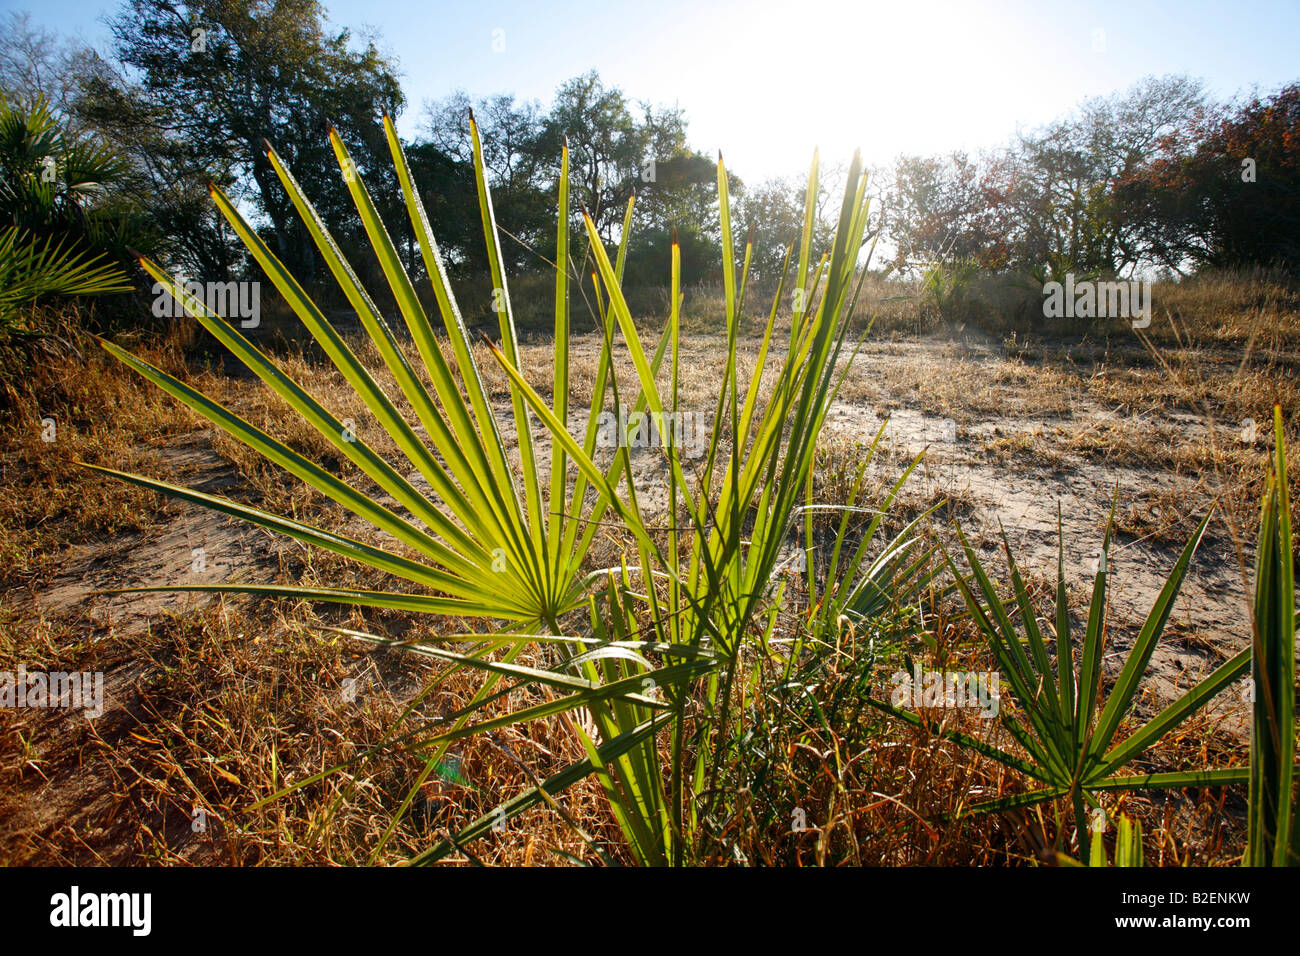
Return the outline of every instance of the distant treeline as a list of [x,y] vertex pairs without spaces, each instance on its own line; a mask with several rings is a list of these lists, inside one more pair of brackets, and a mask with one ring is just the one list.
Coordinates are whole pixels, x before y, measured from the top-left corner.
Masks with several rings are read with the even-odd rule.
[[[162,0],[127,0],[111,23],[111,50],[87,50],[12,14],[0,34],[0,223],[65,238],[134,270],[128,250],[147,252],[181,274],[210,282],[256,277],[254,267],[209,200],[210,182],[251,213],[272,249],[309,289],[330,279],[268,159],[265,143],[274,145],[363,280],[380,276],[326,133],[333,125],[351,153],[411,275],[425,270],[398,187],[381,120],[407,107],[395,67],[376,43],[326,29],[323,6],[313,0],[216,0],[191,4]],[[981,155],[903,156],[871,178],[875,197],[869,237],[889,251],[876,265],[911,278],[968,272],[1011,275],[1039,283],[1069,272],[1098,277],[1162,269],[1182,274],[1211,267],[1264,266],[1295,270],[1300,250],[1300,84],[1226,103],[1213,102],[1197,79],[1148,78],[1126,92],[1085,102],[1068,116]],[[683,110],[634,100],[590,71],[563,83],[547,107],[503,93],[473,104],[459,91],[423,108],[418,136],[402,145],[452,277],[461,284],[483,277],[487,268],[471,155],[468,113],[474,108],[509,267],[514,274],[551,269],[556,250],[556,182],[562,143],[570,145],[572,207],[589,210],[606,241],[617,241],[628,200],[635,194],[636,215],[624,283],[633,288],[663,285],[673,231],[681,244],[685,283],[716,282],[721,268],[715,160],[690,147]],[[803,227],[804,173],[748,184],[741,169],[732,173],[732,221],[754,238],[752,278],[772,281]],[[833,182],[822,183],[815,239],[824,245],[837,209]],[[576,221],[572,250],[583,248]]]

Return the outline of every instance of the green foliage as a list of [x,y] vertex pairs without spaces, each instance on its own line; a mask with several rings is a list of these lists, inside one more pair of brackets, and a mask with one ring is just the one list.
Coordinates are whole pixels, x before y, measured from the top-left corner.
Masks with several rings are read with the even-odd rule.
[[922,296],[944,319],[950,321],[968,316],[973,305],[974,285],[980,274],[979,264],[972,258],[958,258],[953,260],[937,262],[929,267],[922,280]]
[[[900,251],[900,266],[952,255],[975,257],[984,270],[1019,272],[1056,259],[1069,262],[1076,273],[1118,274],[1141,263],[1157,263],[1179,270],[1192,262],[1270,262],[1281,257],[1295,260],[1297,218],[1295,214],[1297,87],[1290,86],[1266,103],[1256,102],[1226,123],[1206,101],[1203,83],[1184,76],[1145,77],[1120,94],[1086,100],[1070,115],[1017,135],[1008,145],[972,157],[960,152],[947,156],[903,156],[896,162],[887,197],[887,234]],[[1260,157],[1262,179],[1243,188],[1240,164],[1243,157]]]
[[[774,280],[780,277],[786,248],[799,242],[804,230],[807,201],[806,184],[792,179],[774,178],[748,188],[742,197],[741,212],[745,220],[755,231],[755,251],[753,274],[758,281]],[[813,249],[829,248],[834,237],[834,197],[827,182],[819,181],[817,193],[813,202]]]
[[375,129],[374,117],[382,111],[396,114],[404,103],[395,69],[372,42],[354,50],[349,32],[328,30],[323,7],[315,0],[204,0],[185,4],[162,0],[130,0],[110,22],[118,58],[141,82],[117,91],[118,111],[137,116],[139,125],[165,132],[170,139],[182,142],[194,161],[193,168],[175,170],[189,182],[214,170],[240,169],[241,185],[256,184],[246,198],[257,204],[273,226],[277,256],[310,287],[320,260],[288,197],[280,188],[263,140],[284,144],[297,178],[316,196],[316,208],[346,254],[365,251],[365,234],[346,190],[333,175],[334,158],[323,136],[313,135],[332,123],[362,169],[371,173],[380,210],[394,218],[402,212],[383,137]]
[[115,266],[73,251],[51,238],[35,239],[16,226],[0,231],[0,343],[14,335],[33,334],[23,323],[24,308],[43,297],[53,295],[72,296],[105,294],[130,291],[132,287],[125,274]]
[[[808,636],[811,640],[834,644],[842,628],[870,628],[913,604],[921,593],[931,586],[939,569],[933,560],[938,546],[924,545],[918,528],[941,505],[936,505],[910,521],[869,563],[867,559],[881,527],[905,483],[925,455],[918,455],[878,503],[863,500],[867,471],[888,425],[885,421],[855,467],[843,505],[814,505],[809,485],[804,515],[804,541],[815,540],[813,518],[818,511],[841,512],[820,591],[814,562],[797,551],[795,570],[804,572],[809,592]],[[854,521],[862,519],[866,514],[871,517],[854,546],[846,551]],[[796,641],[796,656],[803,647]]]
[[[759,401],[781,290],[773,303],[755,372],[742,384],[737,368],[737,342],[747,272],[736,269],[725,168],[717,164],[728,340],[702,468],[689,481],[674,430],[668,428],[669,513],[686,519],[665,532],[652,528],[637,498],[625,439],[607,467],[596,464],[598,412],[606,402],[663,417],[707,413],[681,407],[678,391],[680,254],[671,249],[671,315],[655,349],[647,353],[621,289],[634,204],[628,202],[616,261],[610,261],[594,218],[583,214],[604,338],[595,384],[596,402],[580,442],[569,433],[569,153],[561,151],[556,242],[554,405],[546,403],[519,372],[518,340],[478,126],[470,122],[481,223],[486,241],[501,344],[490,351],[511,382],[510,424],[518,438],[518,478],[439,253],[391,119],[385,118],[386,141],[455,363],[448,362],[391,238],[342,138],[329,136],[344,180],[420,360],[413,366],[279,154],[267,152],[276,176],[427,436],[421,437],[281,262],[220,189],[212,190],[218,209],[288,303],[407,460],[396,469],[329,412],[231,325],[177,287],[160,265],[146,259],[141,264],[244,364],[398,504],[400,511],[380,503],[177,379],[107,342],[103,347],[208,420],[411,550],[413,558],[207,493],[106,469],[123,480],[257,524],[402,578],[416,589],[379,592],[277,585],[185,586],[158,590],[220,591],[389,608],[507,624],[505,629],[444,635],[411,650],[485,676],[475,699],[440,726],[393,732],[393,744],[426,750],[430,761],[395,816],[395,824],[454,740],[583,708],[598,730],[581,738],[589,756],[419,857],[428,863],[591,773],[597,776],[639,862],[680,864],[702,852],[727,803],[718,790],[755,660],[775,653],[769,641],[782,600],[777,564],[810,480],[817,436],[842,377],[836,372],[857,290],[852,282],[866,221],[865,177],[854,159],[832,253],[813,267],[805,232],[794,278],[805,306],[796,312],[774,394]],[[607,517],[624,528],[636,562],[584,574],[593,538]],[[549,687],[551,699],[491,717],[503,679],[513,687]],[[530,425],[533,415],[550,431],[553,450],[549,471],[540,466]],[[671,768],[664,774],[655,740],[660,729],[672,734]],[[637,382],[619,383],[614,355],[626,348]],[[530,646],[559,661],[542,668],[516,662]],[[402,475],[414,467],[433,491],[425,495]],[[671,386],[662,392],[656,374],[668,360]],[[351,634],[360,639],[389,644],[384,635]],[[588,625],[575,628],[574,614],[584,608]]]
[[653,226],[633,234],[627,258],[625,288],[652,287],[659,285],[662,271],[661,263],[670,257],[673,246],[678,248],[681,264],[681,284],[685,289],[721,274],[721,245],[707,235],[693,228],[672,228]]
[[68,136],[42,97],[29,104],[14,103],[0,93],[0,213],[6,223],[43,235],[83,235],[92,239],[109,227],[95,206],[105,195],[108,188],[126,173],[126,162],[88,135]]
[[998,191],[991,180],[996,170],[982,167],[980,162],[960,152],[945,156],[899,156],[888,184],[884,213],[884,229],[898,249],[895,268],[908,269],[911,265],[975,258],[983,269],[1004,269],[1013,255],[1015,221],[1002,217]]
[[449,266],[456,274],[482,276],[489,271],[477,210],[473,144],[466,118],[473,111],[483,150],[483,160],[493,192],[493,207],[503,234],[502,253],[510,269],[537,269],[555,258],[554,188],[554,160],[561,148],[544,148],[544,118],[535,102],[518,102],[508,93],[489,97],[472,110],[470,98],[462,92],[426,106],[424,129],[430,139],[407,148],[414,175]]
[[29,104],[13,103],[0,94],[0,337],[29,332],[22,324],[22,308],[46,295],[93,295],[130,291],[132,287],[114,259],[128,240],[137,238],[130,215],[105,200],[108,190],[125,172],[125,163],[110,150],[84,135],[68,135],[41,97]]
[[[1118,820],[1114,866],[1119,867],[1142,867],[1144,862],[1141,825],[1122,813]],[[1094,847],[1092,866],[1105,865],[1104,845],[1099,839],[1096,845],[1102,847],[1100,861],[1097,860],[1098,852]]]
[[1033,291],[1037,297],[1041,300],[1043,286],[1050,282],[1065,283],[1067,275],[1073,275],[1076,281],[1092,281],[1100,278],[1101,274],[1098,270],[1085,268],[1073,259],[1065,255],[1053,253],[1048,255],[1042,262],[1032,264],[1023,270],[1022,283],[1024,287]]
[[1274,452],[1263,502],[1257,551],[1251,670],[1253,711],[1248,822],[1249,840],[1245,862],[1253,866],[1283,866],[1300,864],[1300,834],[1294,822],[1295,698],[1295,588],[1290,498],[1281,406],[1274,406]]
[[[760,347],[757,368],[743,389],[737,371],[737,337],[745,284],[744,268],[737,282],[725,169],[717,164],[728,341],[703,470],[694,491],[683,470],[678,450],[670,445],[669,514],[687,513],[687,525],[669,529],[665,548],[638,530],[636,497],[629,485],[627,502],[613,502],[638,541],[638,564],[609,574],[603,615],[592,596],[592,624],[599,636],[610,620],[614,637],[640,635],[648,647],[699,666],[696,685],[661,679],[672,667],[645,670],[624,658],[608,658],[605,677],[616,687],[629,680],[664,691],[671,744],[666,780],[652,734],[658,717],[596,698],[589,707],[603,742],[647,734],[634,747],[607,760],[593,739],[584,740],[592,763],[638,862],[677,865],[708,853],[734,809],[722,787],[745,709],[739,705],[756,684],[758,662],[775,654],[771,641],[784,590],[777,573],[788,534],[793,531],[812,465],[817,437],[840,380],[836,369],[855,295],[852,279],[866,219],[865,178],[855,156],[829,266],[811,270],[805,234],[794,282],[809,298],[824,276],[825,290],[816,309],[797,310],[774,395],[760,408],[759,385],[768,357],[780,295],[778,290]],[[652,413],[677,409],[678,311],[674,304],[665,336],[672,341],[672,374],[664,400],[620,289],[617,270],[605,255],[591,219],[586,225],[609,301],[604,312],[607,350],[612,347],[616,325],[631,353],[643,397]],[[515,385],[525,391],[557,441],[566,441],[567,431],[509,365],[504,365]],[[680,261],[674,249],[670,302],[678,303]],[[632,588],[633,575],[642,582],[662,577],[665,587]],[[721,440],[724,430],[740,439],[728,445]],[[447,852],[450,841],[430,856]]]
[[[1140,824],[1123,814],[1119,814],[1115,842],[1114,867],[1144,867],[1144,857],[1142,843],[1142,832]],[[1111,865],[1107,857],[1104,841],[1098,832],[1092,841],[1087,866],[1105,868]],[[1062,853],[1057,858],[1059,863],[1064,866],[1079,866],[1084,865]]]
[[[1002,704],[997,719],[1027,753],[1024,758],[957,731],[940,731],[941,735],[1015,770],[1035,786],[1024,794],[976,804],[966,812],[981,813],[1024,807],[1059,798],[1071,800],[1082,856],[1089,856],[1085,802],[1097,807],[1097,794],[1107,790],[1207,786],[1246,781],[1246,767],[1128,775],[1123,770],[1245,672],[1250,662],[1249,649],[1236,655],[1122,741],[1114,740],[1121,722],[1135,700],[1139,685],[1210,518],[1206,516],[1182,551],[1138,635],[1109,694],[1103,693],[1101,677],[1109,574],[1109,554],[1114,525],[1113,509],[1098,557],[1089,611],[1081,644],[1073,636],[1065,582],[1063,534],[1059,534],[1055,616],[1055,670],[1032,601],[1003,532],[1003,542],[1021,627],[1017,628],[975,552],[958,529],[971,577],[965,576],[949,556],[946,560],[972,616],[994,656],[1023,716]],[[914,726],[928,726],[921,716],[877,700],[873,705]]]
[[1122,178],[1115,191],[1115,215],[1131,234],[1130,244],[1154,260],[1181,272],[1188,266],[1221,268],[1282,267],[1295,274],[1300,257],[1300,83],[1291,82],[1266,98],[1257,97],[1201,115],[1186,136],[1170,138]]
[[[686,121],[679,109],[643,104],[639,110],[623,91],[607,84],[593,71],[561,83],[548,110],[506,94],[491,96],[474,105],[497,220],[503,234],[503,253],[508,267],[536,269],[554,261],[553,181],[558,173],[556,158],[568,146],[574,206],[586,209],[609,249],[617,242],[626,204],[635,196],[639,220],[654,224],[635,233],[627,254],[625,286],[664,285],[663,267],[674,229],[682,249],[684,285],[717,276],[721,257],[715,202],[716,163],[686,146]],[[488,269],[477,233],[462,230],[463,212],[473,207],[473,149],[465,119],[473,104],[465,93],[458,92],[426,107],[425,129],[430,140],[408,151],[442,156],[441,180],[417,179],[423,190],[441,194],[441,202],[429,212],[451,263],[460,274],[482,274]],[[570,237],[584,242],[581,226]]]
[[[642,116],[635,115],[624,92],[603,83],[595,70],[562,83],[543,125],[541,144],[551,158],[558,154],[560,145],[566,141],[570,150],[572,183],[575,198],[597,224],[597,231],[608,243],[615,240],[623,211],[634,191],[643,199],[655,196],[659,164],[667,165],[665,183],[674,178],[673,162],[694,155],[684,148],[686,125],[681,109],[642,106]],[[692,183],[705,186],[710,183],[713,164],[706,161],[708,168],[701,177],[698,166],[680,170],[681,185]],[[647,182],[648,163],[654,162],[654,182]],[[651,209],[657,222],[665,210]]]

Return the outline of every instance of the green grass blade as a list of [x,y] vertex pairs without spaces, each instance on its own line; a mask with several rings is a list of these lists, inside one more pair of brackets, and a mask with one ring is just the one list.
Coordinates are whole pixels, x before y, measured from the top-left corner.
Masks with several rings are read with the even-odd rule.
[[1300,865],[1294,845],[1293,797],[1295,745],[1295,589],[1289,487],[1282,412],[1280,406],[1274,408],[1274,454],[1262,506],[1257,550],[1251,670],[1254,690],[1248,819],[1248,846],[1246,861],[1253,866],[1277,866]]
[[255,451],[381,530],[385,531],[458,574],[468,576],[481,573],[482,568],[464,559],[458,554],[330,473],[232,413],[222,405],[157,368],[107,341],[99,340],[104,349],[147,379]]
[[1083,642],[1078,683],[1077,711],[1075,723],[1078,737],[1082,743],[1081,752],[1098,754],[1105,749],[1106,743],[1093,747],[1090,742],[1100,689],[1102,655],[1107,603],[1107,589],[1109,577],[1110,549],[1114,527],[1115,502],[1113,503],[1104,534],[1102,547],[1097,560],[1097,570],[1094,576],[1093,589]]

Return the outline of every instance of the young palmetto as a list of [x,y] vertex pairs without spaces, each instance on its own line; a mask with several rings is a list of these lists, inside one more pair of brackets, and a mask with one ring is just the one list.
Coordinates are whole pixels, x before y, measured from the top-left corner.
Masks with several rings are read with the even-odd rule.
[[[1026,753],[1023,758],[972,736],[954,730],[939,730],[942,735],[1024,775],[1032,785],[1026,793],[976,804],[964,812],[977,813],[1010,810],[1062,798],[1072,804],[1082,859],[1089,858],[1089,835],[1084,805],[1098,806],[1096,794],[1110,790],[1210,786],[1246,781],[1249,768],[1239,767],[1137,774],[1124,773],[1123,769],[1246,672],[1251,660],[1250,648],[1241,651],[1124,739],[1115,740],[1122,721],[1132,708],[1142,678],[1211,516],[1206,515],[1180,554],[1141,629],[1109,694],[1103,691],[1101,676],[1114,515],[1112,510],[1097,561],[1091,601],[1081,643],[1074,635],[1065,582],[1063,534],[1059,530],[1055,612],[1055,668],[1034,606],[1004,532],[1002,536],[1020,628],[1016,625],[965,535],[957,531],[970,571],[969,579],[949,556],[945,558],[975,623],[995,656],[1001,677],[1017,700],[1023,719],[1002,705],[996,717]],[[883,701],[873,700],[873,705],[915,726],[927,726],[920,716]]]
[[[675,865],[706,851],[713,827],[727,812],[720,806],[719,783],[744,696],[753,681],[752,655],[765,653],[780,605],[779,562],[810,476],[817,437],[838,384],[836,367],[856,293],[852,280],[866,222],[865,176],[856,157],[849,174],[835,245],[814,270],[808,255],[813,210],[809,198],[794,288],[790,344],[773,393],[762,406],[759,390],[785,282],[778,287],[749,384],[742,397],[737,364],[737,341],[750,248],[737,283],[725,170],[719,161],[718,175],[727,317],[727,351],[702,469],[693,483],[685,473],[679,447],[668,443],[670,523],[663,546],[648,534],[636,534],[638,566],[610,570],[603,592],[590,598],[592,632],[603,642],[623,647],[638,636],[646,649],[695,667],[688,680],[660,681],[659,673],[617,654],[582,661],[586,678],[662,692],[668,713],[652,718],[637,700],[594,699],[589,709],[601,740],[633,742],[607,754],[583,733],[589,759],[577,770],[596,773],[638,862]],[[618,266],[611,264],[588,217],[586,224],[600,284],[605,349],[611,349],[616,329],[623,334],[650,415],[678,412],[680,258],[673,246],[668,336],[671,356],[667,401],[661,393],[620,287]],[[514,385],[593,483],[599,476],[587,450],[578,448],[557,416],[499,351],[495,353]],[[419,858],[433,861],[464,840],[485,833],[493,820],[486,816]],[[653,739],[632,735],[662,718],[671,732],[666,774]],[[611,489],[609,503],[632,522],[639,521],[635,491],[629,483],[625,502]],[[540,801],[553,785],[549,782],[512,802],[511,810]],[[817,162],[813,162],[808,196],[816,196]],[[617,403],[618,386],[611,367],[611,385]]]
[[[1142,867],[1144,863],[1141,825],[1124,814],[1119,814],[1116,823],[1114,867]],[[1097,838],[1091,841],[1091,849],[1086,864],[1063,853],[1058,853],[1058,862],[1064,866],[1084,866],[1104,868],[1110,866],[1106,853],[1105,842],[1098,833]],[[1102,825],[1097,826],[1098,831],[1102,830],[1105,822],[1104,813],[1095,810],[1093,820]]]
[[78,252],[67,239],[58,240],[53,237],[34,238],[15,225],[0,231],[0,340],[12,331],[22,335],[20,319],[22,309],[46,295],[88,296],[131,291],[132,285],[121,269],[97,254]]
[[[943,503],[938,503],[915,517],[869,561],[873,545],[887,515],[909,477],[923,459],[924,451],[915,457],[874,508],[863,506],[867,473],[889,423],[885,419],[856,465],[843,504],[818,504],[813,501],[811,484],[806,490],[806,503],[802,510],[804,542],[814,541],[814,515],[820,511],[839,512],[839,522],[829,550],[826,572],[820,578],[814,565],[798,550],[796,567],[804,572],[809,594],[809,637],[815,640],[832,640],[841,627],[876,622],[889,613],[913,604],[943,568],[934,561],[937,545],[923,545],[918,529]],[[852,519],[870,514],[870,520],[851,549],[847,549]]]
[[[509,415],[519,449],[516,469],[393,125],[386,117],[386,136],[452,358],[450,362],[347,150],[333,130],[329,136],[357,210],[415,348],[411,357],[363,287],[281,159],[268,145],[270,162],[415,420],[411,422],[222,191],[211,190],[218,209],[406,462],[389,462],[274,361],[151,260],[141,265],[239,360],[396,504],[370,496],[174,377],[106,341],[103,347],[200,415],[394,540],[403,550],[357,540],[215,495],[103,468],[120,478],[276,531],[405,580],[414,590],[369,590],[276,584],[189,585],[155,589],[238,593],[454,616],[483,622],[477,633],[441,635],[409,649],[485,677],[472,701],[434,726],[394,727],[385,746],[419,748],[429,758],[374,852],[377,856],[416,794],[455,740],[510,725],[583,710],[595,735],[578,730],[587,756],[419,855],[428,863],[593,773],[605,788],[634,858],[643,863],[683,863],[699,851],[705,822],[714,818],[719,768],[747,680],[747,654],[765,648],[779,604],[774,571],[808,483],[817,436],[840,380],[836,374],[856,293],[853,279],[867,221],[866,180],[856,157],[849,175],[834,246],[815,266],[809,257],[818,164],[814,156],[803,237],[794,276],[789,342],[772,395],[759,396],[785,280],[776,294],[750,382],[742,388],[736,350],[750,249],[737,277],[725,168],[718,163],[728,346],[702,466],[688,468],[668,426],[669,528],[650,527],[637,497],[625,434],[608,466],[597,465],[598,415],[608,400],[656,418],[694,412],[679,405],[680,255],[672,246],[670,316],[656,348],[648,355],[620,288],[632,210],[630,204],[616,261],[611,261],[590,217],[583,215],[603,338],[589,417],[581,441],[569,432],[569,221],[567,148],[561,157],[558,203],[553,404],[548,404],[521,374],[518,342],[477,126],[470,116],[471,141],[501,344],[490,351],[511,382]],[[604,570],[586,567],[598,526],[621,526],[634,560]],[[542,690],[542,701],[502,715],[495,707],[519,686]],[[539,463],[530,416],[549,431],[552,452],[549,473]],[[632,389],[617,381],[615,355],[624,348],[637,374]],[[527,648],[546,647],[551,664],[527,666],[518,659]],[[668,767],[661,766],[656,734],[670,730]],[[656,374],[667,359],[671,385],[661,393]],[[359,639],[388,644],[383,635],[346,632]],[[425,492],[407,475],[411,468],[428,484]]]

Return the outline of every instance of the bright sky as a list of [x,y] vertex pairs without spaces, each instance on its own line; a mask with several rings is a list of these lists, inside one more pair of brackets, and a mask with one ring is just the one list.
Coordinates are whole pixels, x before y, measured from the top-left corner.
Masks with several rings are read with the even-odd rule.
[[[1016,131],[1063,114],[1084,97],[1120,90],[1146,74],[1185,73],[1205,78],[1214,94],[1226,96],[1258,86],[1265,93],[1300,77],[1300,2],[1120,2],[1068,3],[914,0],[884,4],[865,0],[639,0],[558,0],[480,0],[431,3],[418,0],[325,0],[332,24],[357,30],[369,24],[399,61],[409,105],[399,124],[408,136],[417,132],[422,103],[463,87],[473,98],[506,91],[546,104],[561,81],[594,68],[633,98],[680,105],[688,115],[691,144],[710,153],[721,148],[731,169],[751,182],[769,175],[804,175],[814,145],[821,146],[823,161],[844,162],[860,146],[868,162],[886,162],[902,152],[924,153],[995,145]],[[30,9],[34,21],[102,47],[108,35],[101,22],[117,5],[99,0],[0,0],[5,9]]]

